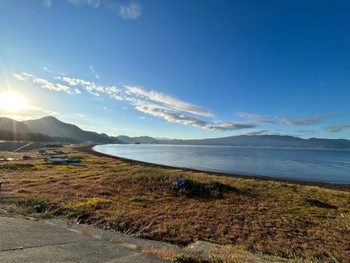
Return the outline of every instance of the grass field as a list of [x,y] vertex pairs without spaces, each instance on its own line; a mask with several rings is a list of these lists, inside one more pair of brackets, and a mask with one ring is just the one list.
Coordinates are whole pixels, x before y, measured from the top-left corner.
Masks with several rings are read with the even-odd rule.
[[[274,181],[228,177],[193,171],[152,166],[104,156],[99,156],[74,148],[66,148],[70,157],[82,159],[83,166],[58,165],[45,163],[42,156],[24,161],[0,162],[0,179],[2,186],[0,193],[0,207],[10,212],[39,217],[56,217],[95,225],[105,229],[110,229],[142,237],[185,245],[199,239],[235,247],[261,255],[274,261],[311,262],[350,262],[350,192]],[[186,178],[188,187],[179,191],[172,190],[173,182],[180,178]],[[42,204],[45,212],[38,214],[33,210],[36,203]],[[22,153],[12,153],[0,152],[8,157],[19,157]],[[34,151],[25,153],[34,156]]]

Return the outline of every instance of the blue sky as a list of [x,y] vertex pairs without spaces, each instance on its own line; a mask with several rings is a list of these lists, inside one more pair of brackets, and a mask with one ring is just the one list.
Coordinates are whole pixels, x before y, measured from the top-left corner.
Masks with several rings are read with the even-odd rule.
[[22,107],[0,106],[0,115],[21,120],[53,115],[63,121],[76,124],[84,129],[115,135],[125,134],[131,136],[148,135],[156,137],[183,138],[203,138],[228,136],[242,134],[279,134],[303,137],[340,138],[350,139],[350,1],[297,0],[197,1],[186,0],[170,1],[156,0],[138,1],[88,0],[0,0],[0,97],[9,92],[20,94],[25,102],[15,101],[11,104],[22,103]]

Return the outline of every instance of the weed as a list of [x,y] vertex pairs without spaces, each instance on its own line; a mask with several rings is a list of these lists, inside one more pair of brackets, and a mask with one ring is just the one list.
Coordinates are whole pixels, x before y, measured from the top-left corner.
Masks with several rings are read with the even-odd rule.
[[15,163],[11,164],[8,164],[0,165],[0,170],[5,170],[16,171],[20,170],[21,171],[28,171],[26,170],[32,171],[37,169],[34,164],[20,163]]
[[181,255],[172,259],[171,263],[239,263],[244,261],[239,261],[238,259],[232,258],[227,258],[218,256],[214,256],[206,259],[203,259],[195,257],[185,255]]
[[188,256],[185,255],[181,255],[176,257],[170,262],[175,263],[200,263],[200,261],[198,261],[198,260]]
[[94,197],[92,198],[88,198],[84,201],[73,205],[73,208],[80,209],[100,209],[109,205],[112,201],[112,200],[100,197]]

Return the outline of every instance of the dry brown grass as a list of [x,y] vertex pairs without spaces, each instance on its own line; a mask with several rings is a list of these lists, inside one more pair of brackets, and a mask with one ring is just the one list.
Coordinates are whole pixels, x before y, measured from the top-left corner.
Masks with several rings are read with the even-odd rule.
[[[43,203],[45,210],[43,216],[54,216],[91,224],[107,229],[111,229],[143,237],[185,245],[199,239],[242,247],[249,251],[286,258],[305,258],[330,262],[350,262],[350,193],[311,186],[304,186],[279,182],[217,176],[202,172],[196,172],[149,166],[106,157],[98,157],[89,153],[67,148],[72,158],[82,158],[83,166],[54,165],[45,163],[39,158],[31,160],[0,163],[0,179],[3,183],[0,193],[0,208],[34,216],[33,206],[37,203]],[[199,191],[193,194],[172,192],[172,182],[184,176],[199,186]],[[223,192],[218,196],[213,196],[204,190],[214,182],[220,183]]]

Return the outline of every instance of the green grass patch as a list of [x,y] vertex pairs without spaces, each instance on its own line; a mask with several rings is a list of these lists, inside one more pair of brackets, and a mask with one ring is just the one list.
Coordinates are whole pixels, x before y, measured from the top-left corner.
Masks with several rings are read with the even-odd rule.
[[19,171],[30,171],[37,170],[36,166],[34,164],[20,163],[14,163],[10,164],[6,164],[0,165],[0,170]]

